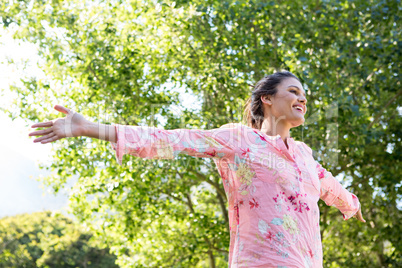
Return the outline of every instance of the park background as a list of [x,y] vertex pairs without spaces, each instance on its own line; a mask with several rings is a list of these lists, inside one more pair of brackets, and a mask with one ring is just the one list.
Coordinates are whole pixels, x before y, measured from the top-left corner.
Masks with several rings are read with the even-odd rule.
[[[123,166],[119,166],[108,143],[85,138],[60,141],[50,145],[33,144],[27,136],[33,123],[62,116],[51,108],[58,103],[78,111],[96,122],[136,125],[152,125],[165,128],[215,128],[229,122],[241,122],[244,104],[251,92],[250,86],[264,76],[285,68],[300,77],[307,93],[308,107],[306,124],[292,131],[292,136],[312,146],[316,158],[341,181],[344,186],[359,197],[366,223],[343,219],[339,211],[320,202],[322,236],[324,252],[324,267],[402,267],[401,192],[401,167],[402,91],[400,81],[402,53],[400,1],[252,1],[135,1],[28,1],[4,1],[0,3],[1,119],[0,238],[0,267],[111,267],[115,264],[121,267],[227,267],[229,238],[226,198],[219,176],[211,160],[180,156],[175,160],[144,160],[125,155]],[[45,191],[57,194],[41,196],[37,177]]]

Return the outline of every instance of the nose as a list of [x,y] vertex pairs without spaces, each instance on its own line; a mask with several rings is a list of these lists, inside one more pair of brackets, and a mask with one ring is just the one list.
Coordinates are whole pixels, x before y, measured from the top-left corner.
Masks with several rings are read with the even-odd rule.
[[307,100],[305,96],[303,95],[301,95],[298,99],[299,102],[303,105],[304,109],[304,113],[308,112],[307,111],[307,107],[306,103],[307,105]]
[[304,104],[308,103],[307,102],[307,100],[305,96],[304,95],[300,95],[298,99],[298,101]]

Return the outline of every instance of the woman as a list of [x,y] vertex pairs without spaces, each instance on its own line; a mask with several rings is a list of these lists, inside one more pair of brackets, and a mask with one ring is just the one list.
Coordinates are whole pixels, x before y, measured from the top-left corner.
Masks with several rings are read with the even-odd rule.
[[65,137],[86,136],[110,141],[115,150],[118,161],[121,165],[123,154],[130,154],[145,158],[172,158],[180,152],[197,157],[212,157],[217,165],[228,198],[230,233],[229,267],[322,267],[322,251],[319,224],[319,212],[317,203],[320,197],[329,205],[336,206],[343,214],[345,220],[353,216],[364,223],[357,197],[344,189],[335,178],[313,159],[311,149],[302,142],[294,141],[290,136],[290,129],[303,124],[307,101],[304,90],[298,78],[289,72],[277,72],[260,80],[255,86],[246,110],[248,126],[237,124],[228,124],[218,129],[208,130],[163,130],[147,127],[96,124],[88,121],[81,115],[56,104],[55,109],[66,114],[66,117],[47,122],[35,124],[31,127],[47,127],[46,129],[33,132],[30,136],[41,136],[33,142],[49,143]]

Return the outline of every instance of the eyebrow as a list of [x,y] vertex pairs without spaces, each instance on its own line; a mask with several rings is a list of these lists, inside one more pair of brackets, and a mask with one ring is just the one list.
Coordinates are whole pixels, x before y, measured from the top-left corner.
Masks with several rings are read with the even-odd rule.
[[305,91],[301,89],[297,86],[293,85],[291,85],[287,87],[289,88],[293,87],[298,89],[298,90],[303,92],[304,97],[306,97]]

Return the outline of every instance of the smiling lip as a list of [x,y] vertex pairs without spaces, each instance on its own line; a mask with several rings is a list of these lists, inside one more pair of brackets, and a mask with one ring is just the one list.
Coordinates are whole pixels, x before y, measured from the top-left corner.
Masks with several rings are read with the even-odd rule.
[[294,108],[299,111],[299,112],[304,113],[304,110],[302,105],[298,104],[294,105],[293,104],[293,108]]
[[300,105],[294,105],[293,108],[294,108],[301,113],[304,114],[304,110],[302,106]]

